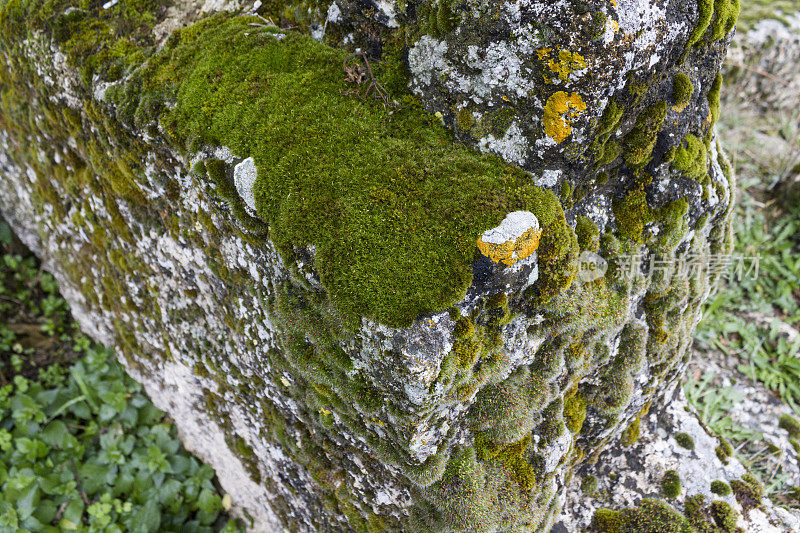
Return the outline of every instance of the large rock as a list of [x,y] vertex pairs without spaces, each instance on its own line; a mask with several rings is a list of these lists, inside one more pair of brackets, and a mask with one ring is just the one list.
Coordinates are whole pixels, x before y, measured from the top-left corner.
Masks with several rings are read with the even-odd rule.
[[721,79],[718,72],[739,7],[735,1],[636,0],[502,3],[268,3],[255,15],[219,14],[171,32],[207,11],[238,6],[155,0],[83,5],[8,0],[0,4],[0,147],[0,210],[55,274],[82,327],[117,350],[130,372],[176,421],[186,445],[213,465],[240,513],[252,516],[254,531],[545,531],[556,521],[571,470],[627,429],[682,372],[699,309],[719,275],[720,255],[728,252],[732,178],[714,137]]

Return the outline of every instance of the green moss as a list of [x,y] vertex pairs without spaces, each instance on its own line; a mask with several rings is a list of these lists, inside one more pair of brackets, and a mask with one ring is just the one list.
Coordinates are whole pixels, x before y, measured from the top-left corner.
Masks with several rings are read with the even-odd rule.
[[493,505],[493,499],[496,495],[496,488],[485,487],[487,476],[486,466],[477,460],[475,449],[471,447],[456,449],[441,478],[427,490],[428,495],[446,517],[449,527],[458,530],[474,529],[479,530],[492,530],[497,528],[501,513],[500,509]]
[[467,108],[463,108],[456,113],[456,123],[459,128],[464,131],[470,131],[475,124],[475,120],[473,115],[471,111]]
[[599,412],[605,415],[612,415],[620,412],[623,408],[627,406],[631,398],[633,391],[633,378],[631,374],[632,369],[624,367],[623,365],[610,365],[602,374],[600,380],[600,384],[597,388],[592,401],[592,407]]
[[723,38],[733,30],[739,15],[740,9],[740,0],[714,0],[714,19],[711,25],[711,39],[715,41]]
[[607,22],[607,17],[605,13],[601,11],[593,11],[592,16],[591,23],[589,29],[589,34],[592,39],[596,40],[602,37],[605,31],[605,27]]
[[623,520],[621,514],[621,512],[605,508],[600,508],[593,514],[592,525],[593,529],[599,533],[620,533],[622,530]]
[[694,450],[695,446],[694,441],[692,437],[685,433],[678,433],[674,437],[679,446],[689,450]]
[[617,141],[612,139],[607,142],[603,145],[603,149],[602,153],[597,160],[597,164],[602,166],[614,162],[620,154],[622,150],[621,145]]
[[622,200],[614,201],[613,205],[613,209],[616,219],[618,233],[636,244],[645,242],[642,235],[645,224],[653,221],[654,217],[653,213],[647,203],[647,198],[644,190],[638,189],[629,192]]
[[720,95],[722,84],[722,74],[717,74],[711,86],[707,95],[707,99],[709,106],[711,118],[711,125],[715,124],[718,120],[720,111]]
[[495,456],[497,460],[509,469],[511,478],[516,482],[523,493],[530,493],[536,486],[536,478],[534,470],[528,459],[526,451],[530,445],[532,439],[530,435],[515,443],[503,447],[497,452]]
[[738,503],[746,510],[762,506],[761,501],[764,495],[764,490],[763,485],[750,473],[744,475],[741,479],[730,481],[730,487]]
[[[618,353],[616,358],[614,364],[620,371],[624,371],[630,374],[634,374],[640,370],[643,364],[646,354],[648,333],[645,327],[634,322],[630,322],[623,328],[620,338]],[[642,413],[646,413],[645,409]]]
[[683,109],[690,101],[694,89],[690,78],[684,72],[678,72],[673,79],[673,98],[676,107]]
[[576,222],[576,227],[575,231],[577,236],[579,246],[581,251],[591,251],[598,252],[600,245],[600,231],[596,224],[590,219],[584,216],[578,216]]
[[698,8],[698,20],[693,31],[690,35],[687,45],[687,49],[688,49],[697,44],[705,33],[709,26],[714,12],[714,6],[715,0],[700,0],[697,2]]
[[586,476],[582,479],[581,486],[581,491],[585,494],[590,495],[596,492],[598,487],[598,481],[596,476],[590,474]]
[[516,116],[516,107],[506,106],[484,113],[473,128],[472,137],[479,138],[490,134],[501,138],[506,132],[513,122]]
[[626,87],[633,98],[634,104],[638,104],[641,99],[647,92],[649,88],[649,81],[645,79],[635,79],[634,74],[630,72],[629,76],[629,80]]
[[600,509],[595,513],[592,523],[592,531],[603,533],[743,533],[736,525],[738,515],[726,502],[716,501],[707,506],[702,494],[685,498],[683,515],[662,500],[644,499],[637,507],[620,510]]
[[428,33],[437,37],[441,37],[452,30],[455,26],[458,20],[452,8],[452,0],[439,0],[436,2],[422,2],[417,8],[417,14],[420,20],[424,21],[422,29],[423,33]]
[[624,446],[629,446],[637,442],[640,436],[640,417],[636,417],[631,423],[622,433],[620,437],[620,443]]
[[87,84],[96,76],[114,82],[142,63],[154,44],[153,27],[163,16],[169,2],[164,0],[126,0],[103,10],[101,3],[81,2],[71,2],[71,6],[53,2],[11,0],[5,3],[0,10],[0,39],[9,44],[25,41],[30,31],[43,31],[48,33],[66,56],[70,64],[77,69],[82,80]]
[[712,529],[709,526],[704,508],[705,506],[705,497],[701,494],[687,497],[684,502],[684,515],[693,528],[699,532],[708,533],[714,533]]
[[339,68],[346,53],[325,47],[307,36],[291,33],[278,42],[270,29],[253,30],[248,17],[213,16],[172,36],[164,50],[150,61],[127,91],[112,92],[122,117],[146,117],[141,107],[149,93],[173,87],[178,107],[161,114],[162,129],[180,146],[227,145],[240,157],[254,156],[259,173],[254,189],[259,217],[270,225],[270,236],[284,256],[291,256],[294,245],[313,244],[316,248],[315,265],[330,296],[340,310],[354,316],[366,316],[390,325],[409,325],[418,315],[443,310],[462,298],[471,281],[475,244],[482,231],[497,226],[508,212],[519,209],[534,211],[543,228],[539,284],[544,297],[551,297],[572,281],[565,265],[578,246],[555,196],[532,185],[524,172],[491,156],[478,154],[453,142],[450,134],[436,120],[414,106],[390,111],[377,102],[363,102],[344,94],[349,88]]
[[681,493],[681,480],[676,470],[667,470],[662,478],[661,483],[662,491],[666,497],[675,498]]
[[728,464],[730,456],[733,454],[733,450],[730,444],[724,439],[720,437],[720,443],[715,449],[715,453],[719,459],[724,465]]
[[741,533],[742,530],[737,526],[738,518],[738,513],[726,502],[717,500],[712,502],[711,506],[710,513],[717,526],[720,528],[723,533]]
[[607,509],[599,509],[594,515],[592,524],[594,529],[599,533],[696,533],[683,516],[663,501],[651,499],[643,499],[638,507],[619,511],[614,511]]
[[661,102],[646,109],[640,113],[633,128],[624,138],[623,143],[624,150],[623,157],[628,166],[637,167],[645,165],[650,161],[652,152],[655,146],[658,134],[666,115],[667,107],[666,102]]
[[541,412],[549,398],[544,380],[533,374],[528,367],[524,366],[516,370],[506,379],[500,383],[490,385],[481,390],[470,412],[471,427],[479,434],[483,442],[490,441],[496,447],[518,442],[531,432],[535,419],[535,414]]
[[794,417],[788,414],[782,414],[779,419],[778,427],[785,430],[789,433],[790,437],[797,439],[800,438],[800,422]]
[[594,138],[590,146],[591,151],[595,154],[595,161],[599,166],[613,162],[619,155],[621,151],[621,145],[615,140],[610,140],[611,135],[617,128],[621,119],[625,111],[612,100],[604,109],[603,114],[598,122]]
[[586,410],[587,404],[585,398],[580,394],[576,392],[566,398],[564,404],[564,418],[567,428],[574,434],[579,433],[583,425],[586,415]]
[[706,147],[703,141],[692,134],[688,134],[684,139],[682,144],[677,149],[672,164],[672,168],[682,173],[684,177],[698,181],[701,181],[706,175],[708,171],[708,155]]
[[456,322],[453,332],[454,337],[458,339],[463,339],[472,338],[475,334],[475,328],[471,320],[467,317],[460,317]]
[[438,7],[436,13],[436,25],[440,36],[441,35],[450,32],[455,27],[457,20],[452,8],[451,1],[453,0],[438,0]]
[[729,485],[723,481],[719,480],[711,481],[710,491],[713,493],[720,496],[727,496],[732,491]]

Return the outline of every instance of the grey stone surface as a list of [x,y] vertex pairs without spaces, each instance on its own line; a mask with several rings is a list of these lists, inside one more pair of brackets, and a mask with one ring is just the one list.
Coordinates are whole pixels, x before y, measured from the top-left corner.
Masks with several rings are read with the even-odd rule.
[[[669,470],[676,470],[681,480],[682,489],[680,496],[666,500],[680,510],[687,496],[703,495],[707,501],[722,500],[731,505],[739,514],[738,524],[745,532],[784,533],[800,530],[800,512],[779,507],[766,497],[761,500],[761,507],[745,511],[733,495],[721,496],[711,493],[711,481],[719,480],[729,483],[744,476],[749,471],[733,456],[727,465],[723,464],[714,452],[720,441],[706,430],[688,405],[681,389],[677,388],[669,393],[671,400],[663,410],[649,414],[642,418],[640,439],[629,447],[617,442],[600,454],[596,463],[580,467],[567,488],[563,515],[552,531],[558,533],[581,531],[589,526],[595,511],[602,507],[617,509],[636,506],[643,498],[664,498],[661,486],[662,476]],[[748,413],[745,417],[759,417],[771,402],[754,396],[737,409],[738,414]],[[587,495],[581,488],[581,482],[588,475],[597,476],[597,491]],[[694,440],[694,450],[689,450],[677,444],[674,436],[679,433],[687,433]],[[775,427],[775,422],[767,417],[757,421],[759,430]],[[746,392],[754,392],[753,388],[746,388]]]

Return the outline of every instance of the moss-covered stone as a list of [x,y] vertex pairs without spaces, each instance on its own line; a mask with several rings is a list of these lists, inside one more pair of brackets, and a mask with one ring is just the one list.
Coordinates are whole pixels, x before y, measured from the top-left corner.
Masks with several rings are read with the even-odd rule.
[[730,494],[731,490],[729,485],[723,481],[719,480],[711,481],[711,486],[710,488],[711,492],[720,496],[726,496]]
[[784,430],[788,432],[790,437],[796,439],[800,438],[800,422],[796,418],[791,415],[787,414],[782,414],[779,419],[779,427]]
[[[376,25],[369,59],[390,100],[359,100],[341,68],[348,54],[250,16],[214,15],[175,33],[158,49],[150,33],[166,17],[166,4],[121,1],[117,8],[86,5],[72,11],[41,2],[8,2],[0,8],[0,46],[11,60],[0,66],[0,127],[10,132],[9,157],[30,166],[37,220],[69,282],[86,294],[82,306],[117,343],[130,368],[153,383],[165,364],[174,378],[185,366],[203,389],[199,410],[228,435],[227,446],[284,522],[310,528],[367,531],[539,530],[555,517],[562,474],[603,446],[596,436],[635,427],[653,391],[633,388],[637,371],[660,382],[672,379],[701,298],[685,289],[692,280],[647,280],[639,273],[622,280],[620,257],[645,244],[660,254],[709,253],[724,247],[711,230],[726,223],[711,206],[691,204],[692,212],[712,212],[708,229],[686,237],[687,201],[656,194],[642,168],[667,149],[670,121],[657,121],[661,103],[639,109],[643,102],[670,100],[651,79],[640,80],[613,95],[600,118],[600,102],[571,87],[598,58],[556,47],[532,58],[539,66],[534,94],[549,111],[540,132],[522,131],[526,143],[549,136],[568,157],[549,159],[562,198],[535,185],[541,176],[456,144],[441,122],[463,135],[510,138],[533,107],[506,101],[488,113],[460,103],[429,115],[407,90],[406,54],[420,36],[410,6],[398,6],[399,32]],[[535,256],[508,269],[476,254],[476,239],[514,210],[532,211],[543,233]],[[75,86],[76,108],[58,103],[59,88],[43,83],[36,64],[21,43],[35,31],[58,44],[81,75]],[[280,24],[308,30],[328,11],[329,2],[267,3],[259,13]],[[442,1],[416,6],[431,34],[454,40],[466,18],[460,6]],[[574,284],[576,256],[589,249],[609,258],[609,275],[592,283]],[[256,163],[255,211],[245,204],[233,176],[236,163],[250,156]],[[617,197],[609,227],[600,227],[597,194]],[[584,9],[579,31],[600,33],[609,21]],[[346,34],[331,20],[324,40],[341,43]],[[402,494],[402,505],[380,503],[376,494]],[[376,475],[362,479],[356,460]],[[645,303],[631,305],[636,295],[647,293]],[[412,384],[413,370],[426,378]],[[70,147],[53,153],[48,145]]]
[[694,440],[691,436],[685,433],[677,433],[674,437],[679,446],[689,450],[694,450],[695,445]]
[[752,475],[748,473],[743,476],[739,479],[730,481],[730,487],[737,501],[745,511],[761,506],[761,500],[764,495],[764,489],[762,483]]
[[635,167],[643,166],[649,162],[656,143],[658,134],[661,130],[661,126],[666,116],[667,106],[665,102],[661,102],[644,110],[639,115],[633,128],[625,136],[623,142],[624,151],[623,158],[628,165]]
[[673,93],[674,109],[678,111],[683,111],[689,103],[694,92],[694,88],[690,78],[684,72],[678,72],[673,79]]
[[[507,211],[532,210],[544,228],[565,225],[558,201],[548,193],[530,185],[520,171],[491,157],[479,157],[446,141],[446,132],[414,107],[391,112],[378,103],[369,105],[343,95],[347,88],[337,67],[345,55],[316,43],[309,37],[290,33],[279,41],[269,27],[253,33],[246,17],[212,17],[187,30],[176,33],[162,52],[151,60],[140,74],[140,89],[113,92],[123,117],[139,117],[150,93],[172,85],[178,106],[158,119],[179,146],[226,145],[242,157],[254,157],[259,174],[254,190],[259,215],[270,227],[270,236],[283,252],[301,243],[317,247],[316,265],[328,292],[342,311],[374,318],[392,325],[407,325],[421,313],[445,309],[461,297],[472,279],[470,267],[475,242],[482,231],[498,225]],[[474,203],[483,201],[484,191],[489,191],[497,207],[488,211]],[[554,264],[564,258],[564,247],[558,247],[549,259]],[[277,120],[289,107],[294,118],[290,124]],[[544,231],[542,248],[557,235],[557,231]],[[250,123],[232,128],[232,122],[246,117]],[[208,77],[225,65],[219,80]],[[314,222],[321,215],[335,224]],[[219,51],[212,55],[201,53],[207,48]],[[269,86],[271,90],[255,92],[256,88]]]
[[738,515],[725,501],[715,501],[707,506],[702,494],[686,498],[683,515],[664,501],[652,499],[643,499],[637,507],[619,510],[599,509],[595,512],[592,523],[592,530],[599,533],[741,533],[741,529],[736,526]]
[[666,497],[673,498],[677,497],[681,491],[681,480],[676,470],[667,470],[662,478],[661,483],[662,491]]

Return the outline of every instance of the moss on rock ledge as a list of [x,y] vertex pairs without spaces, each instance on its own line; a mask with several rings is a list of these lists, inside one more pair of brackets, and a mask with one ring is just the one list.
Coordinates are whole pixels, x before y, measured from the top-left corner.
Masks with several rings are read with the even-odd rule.
[[[478,235],[497,225],[509,211],[533,211],[543,229],[542,248],[550,251],[546,265],[561,264],[572,248],[562,209],[555,195],[532,185],[524,172],[490,155],[479,155],[452,142],[450,134],[407,95],[399,110],[346,94],[354,88],[345,82],[341,66],[346,53],[321,45],[308,36],[267,27],[252,29],[256,18],[215,16],[174,34],[165,47],[126,85],[109,90],[122,118],[140,125],[157,120],[172,142],[190,153],[206,145],[227,146],[240,158],[253,157],[259,172],[254,188],[258,214],[270,227],[269,237],[287,254],[292,246],[313,245],[322,282],[340,310],[395,326],[407,326],[421,314],[443,310],[463,297],[472,280],[471,265]],[[176,108],[154,113],[146,106],[157,96],[176,99]],[[541,286],[558,282],[543,276]]]

